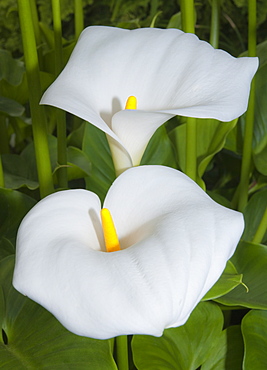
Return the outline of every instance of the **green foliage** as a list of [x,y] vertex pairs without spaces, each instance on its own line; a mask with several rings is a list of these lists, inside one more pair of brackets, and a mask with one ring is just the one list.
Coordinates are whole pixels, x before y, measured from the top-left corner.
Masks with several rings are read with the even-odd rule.
[[219,279],[206,295],[204,297],[202,300],[203,301],[209,300],[213,300],[221,296],[223,296],[234,289],[234,288],[239,285],[243,283],[242,282],[243,275],[238,273],[234,265],[231,261],[228,261],[223,273]]
[[[245,227],[241,242],[220,278],[195,309],[186,324],[180,327],[165,330],[163,337],[134,336],[132,343],[134,363],[131,370],[168,369],[194,370],[201,366],[201,370],[240,370],[243,366],[244,370],[266,368],[267,296],[267,230],[261,244],[251,243],[267,205],[267,53],[266,28],[267,2],[258,0],[258,44],[257,51],[260,58],[260,68],[256,77],[256,103],[253,148],[253,165],[251,169],[250,198],[244,211]],[[16,292],[11,285],[17,229],[24,216],[39,199],[38,191],[39,185],[37,173],[29,104],[29,89],[25,73],[22,50],[16,0],[0,0],[0,54],[0,145],[5,187],[0,189],[0,318],[3,334],[0,338],[0,369],[23,368],[83,369],[89,367],[93,370],[117,369],[113,359],[111,341],[99,341],[76,336],[68,332],[45,309]],[[203,188],[207,187],[212,198],[225,206],[234,208],[240,171],[243,142],[245,115],[239,120],[224,123],[213,120],[197,120],[198,147],[197,152],[198,182]],[[98,194],[102,202],[115,177],[115,173],[110,151],[105,134],[90,124],[67,115],[67,163],[69,187],[84,187]],[[181,16],[179,0],[83,0],[85,25],[101,24],[128,28],[149,27],[154,18],[156,27],[181,27]],[[185,171],[185,135],[186,124],[182,118],[175,118],[157,130],[147,146],[141,164],[161,164]],[[220,47],[236,56],[247,49],[247,0],[221,0]],[[46,0],[36,0],[39,17],[42,40],[38,47],[41,70],[42,92],[46,89],[55,78],[54,61],[55,56],[51,9],[51,2]],[[66,63],[74,47],[73,0],[62,0],[63,42],[63,58]],[[57,140],[55,110],[47,107],[50,156],[55,186],[59,167],[57,160]],[[210,31],[211,1],[196,1],[197,24],[196,33],[200,38],[208,40]],[[238,317],[233,326],[232,316]],[[244,311],[250,311],[243,319]]]
[[242,368],[243,357],[244,349],[243,340],[239,324],[234,326],[231,326],[222,331],[220,336],[217,339],[217,343],[209,357],[203,364],[201,367],[201,370],[228,370],[226,369],[238,370]]
[[[134,1],[128,0],[83,0],[85,25],[87,26],[95,24],[109,25],[127,28],[149,27],[154,16],[160,12],[156,20],[156,27],[167,27],[172,17],[180,11],[179,1],[173,0],[138,0]],[[247,28],[247,1],[239,0],[225,0],[220,2],[222,5],[220,35],[220,47],[228,51],[237,56],[242,52],[246,50]],[[0,5],[0,47],[10,51],[17,56],[22,54],[22,49],[17,10],[16,0],[1,0]],[[195,2],[197,15],[197,26],[196,31],[199,37],[209,41],[209,27],[211,15],[211,6],[209,1]],[[64,37],[70,40],[74,38],[73,11],[73,0],[61,0],[61,10],[63,25],[63,31]],[[257,1],[258,10],[258,24],[259,28],[258,37],[259,42],[263,41],[265,37],[267,6],[265,0]],[[40,21],[50,27],[52,26],[51,5],[51,1],[41,0],[36,0]],[[180,25],[180,21],[178,21],[173,18],[169,26],[176,27]]]
[[71,369],[81,369],[90,368],[96,370],[108,370],[117,369],[111,351],[111,345],[110,341],[103,341],[77,336],[68,331],[46,310],[29,299],[23,296],[14,289],[11,284],[13,272],[14,256],[10,255],[0,260],[0,282],[2,289],[0,292],[0,318],[4,335],[0,339],[0,368],[7,369],[40,368],[47,369],[51,368],[56,369],[63,369],[63,367]]
[[[105,134],[94,126],[86,122],[85,127],[83,140],[82,147],[84,152],[87,156],[92,165],[91,175],[86,178],[86,188],[96,193],[103,202],[107,191],[112,183],[115,179],[115,172],[107,140]],[[98,155],[95,154],[98,152]]]
[[212,352],[221,333],[223,325],[223,316],[221,310],[215,304],[204,302],[198,305],[191,315],[187,322],[181,327],[165,330],[163,336],[159,338],[150,336],[134,336],[132,343],[133,355],[135,364],[138,370],[155,370],[153,369],[170,370],[174,369],[178,370],[196,369],[208,359]]
[[1,238],[5,238],[9,240],[13,243],[15,242],[18,227],[21,221],[26,214],[33,206],[36,202],[33,198],[19,192],[13,190],[7,189],[0,189],[0,205],[1,203],[0,212],[0,234]]
[[255,369],[265,369],[267,366],[266,345],[267,345],[267,311],[260,311],[252,310],[245,316],[242,322],[242,331],[244,338],[245,349],[245,353],[243,367],[244,370]]
[[[220,122],[213,119],[197,119],[197,134],[198,140],[197,155],[198,177],[198,182],[204,189],[205,185],[201,179],[203,176],[209,164],[213,158],[215,154],[219,152],[224,146],[227,136],[235,126],[237,122],[237,120],[229,122]],[[172,131],[170,135],[173,141],[176,148],[177,154],[177,159],[180,167],[182,171],[185,171],[185,155],[186,151],[185,147],[186,143],[186,124],[181,124]]]
[[266,284],[267,274],[267,247],[264,245],[256,244],[245,242],[241,242],[232,258],[232,261],[239,273],[243,274],[243,281],[248,290],[242,285],[237,286],[236,288],[224,296],[215,300],[222,304],[233,306],[241,306],[249,308],[262,309],[267,310],[267,288]]

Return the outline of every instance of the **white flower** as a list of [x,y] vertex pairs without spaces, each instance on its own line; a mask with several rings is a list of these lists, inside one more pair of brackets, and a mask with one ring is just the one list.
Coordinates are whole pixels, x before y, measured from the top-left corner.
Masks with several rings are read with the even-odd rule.
[[120,244],[121,250],[107,253],[100,218],[101,203],[96,194],[85,190],[68,190],[55,193],[43,199],[26,215],[18,231],[16,259],[13,283],[15,288],[48,309],[67,329],[76,334],[100,339],[129,334],[144,334],[160,336],[165,328],[183,325],[196,305],[221,275],[227,261],[233,253],[243,230],[243,219],[242,214],[219,205],[212,200],[203,190],[184,174],[171,168],[160,166],[142,166],[129,169],[116,179],[107,193],[104,205],[112,214]]
[[[92,26],[84,30],[67,65],[61,74],[44,94],[41,103],[55,106],[72,113],[91,123],[106,133],[109,141],[115,167],[118,174],[128,168],[139,164],[149,140],[158,127],[175,115],[205,118],[213,118],[228,122],[246,111],[251,80],[258,66],[258,58],[234,58],[224,51],[213,49],[208,43],[201,41],[193,34],[188,34],[176,29],[164,29],[146,28],[131,30],[100,26]],[[137,109],[124,109],[128,96],[135,96],[137,100]]]

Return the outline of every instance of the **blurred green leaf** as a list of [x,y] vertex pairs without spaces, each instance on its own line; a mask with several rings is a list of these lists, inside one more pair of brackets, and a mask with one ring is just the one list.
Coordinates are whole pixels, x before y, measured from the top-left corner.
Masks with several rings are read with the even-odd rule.
[[242,275],[237,273],[237,271],[235,267],[231,261],[228,261],[226,266],[220,278],[204,297],[202,300],[203,301],[209,300],[217,298],[226,294],[232,290],[237,286],[242,283]]
[[[1,95],[13,100],[23,105],[27,103],[29,98],[28,85],[26,75],[24,71],[20,84],[17,86],[15,86],[11,84],[4,80],[1,81],[0,86],[0,93]],[[40,72],[40,79],[41,83],[42,91],[45,91],[50,84],[54,81],[54,76],[51,74],[44,72]]]
[[24,67],[24,63],[21,61],[13,58],[9,52],[5,50],[0,50],[0,81],[4,79],[5,80],[9,83],[14,86],[18,86],[21,83],[23,75],[25,69]]
[[85,153],[81,150],[77,148],[73,147],[68,147],[67,150],[68,166],[69,164],[68,171],[68,180],[83,178],[90,175],[91,169],[91,163]]
[[0,285],[2,289],[4,298],[5,301],[11,286],[13,273],[14,261],[14,254],[6,257],[0,260]]
[[0,113],[3,113],[12,116],[21,116],[24,112],[25,108],[20,104],[14,100],[12,99],[7,98],[3,96],[0,96]]
[[214,349],[211,353],[208,359],[204,363],[201,367],[201,370],[238,370],[242,369],[242,363],[243,359],[244,347],[240,326],[231,326],[224,330],[218,338],[218,342]]
[[[1,285],[0,288],[0,320],[1,326],[1,328],[4,320],[5,314],[5,302],[4,293]],[[3,332],[1,336],[0,334],[0,343],[3,342]],[[1,367],[1,363],[0,365]]]
[[[67,147],[67,163],[66,165],[68,169],[68,180],[83,178],[90,175],[91,167],[91,163],[85,153],[79,149],[74,147]],[[33,143],[30,143],[23,151],[20,157],[20,162],[27,164],[27,169],[30,174],[32,179],[38,184],[38,178],[35,157],[35,152]],[[48,138],[49,150],[52,169],[54,173],[54,182],[57,183],[57,179],[56,175],[57,171],[60,167],[57,162],[57,138],[49,134]],[[17,162],[18,169],[16,169],[16,163],[14,163],[14,173],[21,173],[18,171],[22,171],[22,165],[20,169],[19,161]],[[25,185],[29,188],[36,183],[30,184],[28,181]]]
[[0,235],[10,240],[14,245],[18,227],[21,221],[26,214],[34,205],[36,201],[28,196],[19,192],[15,190],[5,189],[1,188],[0,191]]
[[12,245],[11,241],[3,237],[0,240],[0,260],[1,260],[6,257],[15,253],[15,249],[13,243]]
[[[87,124],[86,122],[82,122],[78,128],[73,130],[72,131],[68,137],[67,140],[67,144],[70,146],[72,146],[82,149],[82,145],[84,134],[85,127]],[[79,119],[78,117],[74,116],[72,117],[75,118]]]
[[14,154],[2,154],[2,160],[4,172],[5,187],[9,189],[17,189],[25,186],[32,190],[39,188],[39,183],[31,175],[30,168],[27,161],[22,157],[18,155]]
[[245,349],[244,361],[242,369],[245,370],[257,369],[261,370],[267,369],[267,358],[266,354],[267,342],[267,311],[258,311],[252,310],[243,318],[241,327],[244,339]]
[[236,306],[240,306],[258,309],[267,309],[267,283],[266,285],[267,277],[267,247],[263,245],[250,243],[242,240],[239,244],[235,253],[231,260],[239,273],[243,274],[243,282],[249,289],[248,293],[245,286],[239,285],[227,294],[215,300],[218,302],[225,305]]
[[91,124],[87,123],[85,127],[84,137],[83,142],[83,152],[86,154],[92,165],[91,174],[90,176],[86,178],[86,189],[96,193],[103,202],[107,191],[112,183],[115,179],[115,172],[108,143],[106,137],[105,133],[100,130]]
[[138,370],[153,370],[157,369],[164,370],[172,370],[170,369],[181,370],[196,369],[209,358],[217,342],[217,338],[220,336],[223,324],[223,316],[221,311],[217,305],[209,302],[201,302],[195,309],[186,323],[178,328],[166,329],[162,337],[156,337],[140,335],[133,336],[132,346],[134,362]]
[[169,21],[169,22],[166,28],[173,28],[182,29],[181,12],[177,12],[179,13],[174,14]]

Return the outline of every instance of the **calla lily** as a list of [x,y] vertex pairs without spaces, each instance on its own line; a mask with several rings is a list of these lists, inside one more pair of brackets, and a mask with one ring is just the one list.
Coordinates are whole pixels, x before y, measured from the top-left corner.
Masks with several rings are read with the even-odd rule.
[[13,283],[16,289],[45,307],[70,331],[79,335],[102,339],[128,334],[144,334],[160,336],[165,328],[176,327],[185,323],[193,309],[220,276],[228,259],[232,256],[243,230],[243,218],[241,213],[226,208],[214,202],[203,190],[184,174],[176,170],[162,166],[142,166],[129,169],[117,178],[108,191],[104,205],[110,212],[113,218],[120,246],[113,252],[107,252],[100,217],[101,204],[96,194],[85,190],[68,190],[55,193],[43,199],[26,215],[18,231],[16,259]]
[[[158,127],[175,115],[205,118],[213,118],[223,121],[229,121],[243,114],[246,110],[251,80],[258,66],[258,58],[235,58],[223,51],[212,48],[208,43],[201,41],[193,34],[188,34],[176,29],[163,29],[147,28],[131,30],[101,26],[93,26],[85,29],[82,33],[67,65],[60,75],[44,94],[41,103],[58,107],[74,114],[91,123],[106,133],[109,141],[115,168],[118,174],[128,168],[139,164],[148,142]],[[129,95],[137,98],[137,109],[124,109]]]

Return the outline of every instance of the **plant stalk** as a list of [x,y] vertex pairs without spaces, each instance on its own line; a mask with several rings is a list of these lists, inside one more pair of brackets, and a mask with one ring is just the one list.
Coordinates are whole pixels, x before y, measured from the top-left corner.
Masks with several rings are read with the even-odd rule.
[[29,0],[18,0],[18,7],[24,53],[26,71],[29,93],[30,109],[31,113],[33,134],[37,169],[40,188],[40,194],[42,198],[54,191],[52,174],[47,135],[45,110],[43,106],[39,105],[39,103],[42,93],[40,79],[39,67],[32,18],[30,2]]
[[84,22],[83,9],[83,5],[82,0],[75,0],[74,3],[74,8],[75,26],[75,39],[78,40],[80,34],[84,28]]
[[[243,211],[248,201],[248,193],[252,164],[252,146],[253,138],[254,122],[255,100],[255,76],[252,82],[248,107],[246,115],[243,148],[243,153],[240,178],[239,189],[238,210]],[[248,7],[249,14],[248,23],[248,56],[252,57],[256,56],[256,0],[249,0]]]
[[258,244],[262,242],[264,236],[267,229],[267,208],[266,208],[260,223],[252,241],[253,243],[257,243]]
[[122,336],[120,336],[116,337],[116,358],[117,362],[118,370],[129,370],[128,351],[128,339],[126,335]]
[[[185,171],[187,175],[195,181],[197,180],[197,122],[196,118],[189,117],[187,118],[186,133],[186,164]],[[181,3],[182,23],[184,32],[195,33],[195,17],[194,0],[182,0]]]
[[[65,112],[59,109],[55,110],[57,125],[57,148],[58,162],[59,168],[57,172],[58,184],[59,188],[68,188],[67,159],[67,149],[66,126],[66,116]],[[57,77],[62,70],[63,64],[62,36],[61,11],[60,4],[60,0],[52,0],[53,26],[54,30],[55,50],[55,73]]]
[[219,44],[219,39],[220,19],[220,0],[212,0],[211,7],[211,24],[210,39],[210,43],[214,48],[218,48]]

